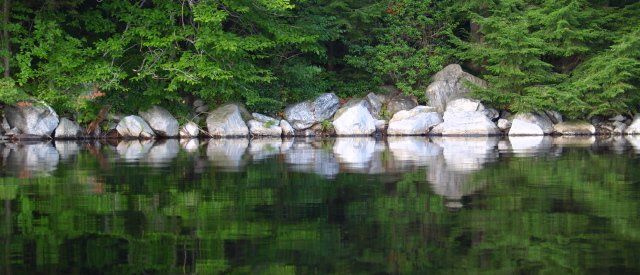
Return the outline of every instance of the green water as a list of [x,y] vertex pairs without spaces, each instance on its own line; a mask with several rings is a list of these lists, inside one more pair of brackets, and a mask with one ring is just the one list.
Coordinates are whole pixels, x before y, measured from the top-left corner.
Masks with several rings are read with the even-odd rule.
[[492,139],[486,138],[418,138],[360,139],[233,140],[144,142],[110,144],[62,142],[30,144],[0,144],[0,274],[214,274],[221,273],[246,274],[387,274],[477,274],[540,274],[613,274],[640,273],[640,138],[593,139],[533,138]]

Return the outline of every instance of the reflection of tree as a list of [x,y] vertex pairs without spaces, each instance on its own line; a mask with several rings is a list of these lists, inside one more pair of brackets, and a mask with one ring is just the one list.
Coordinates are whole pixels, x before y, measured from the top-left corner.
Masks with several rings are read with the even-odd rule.
[[[452,160],[441,155],[431,157],[426,166],[394,177],[341,173],[330,179],[317,175],[290,171],[290,165],[273,158],[247,165],[239,171],[220,169],[210,162],[204,170],[194,165],[206,157],[180,152],[169,166],[157,167],[113,161],[105,165],[85,149],[70,160],[59,163],[52,177],[21,179],[14,177],[0,177],[0,197],[4,199],[2,237],[5,244],[2,270],[28,274],[27,265],[42,272],[79,273],[262,273],[426,273],[430,271],[453,274],[486,272],[497,273],[545,272],[598,273],[614,269],[630,272],[640,269],[636,254],[640,239],[640,205],[637,185],[629,183],[640,177],[636,160],[624,155],[596,155],[583,148],[564,148],[562,156],[533,158],[515,157],[498,159],[462,173],[467,184],[460,192],[461,209],[452,212],[447,206],[448,197],[435,189],[429,175],[438,169],[437,165],[450,166]],[[104,184],[99,193],[91,185],[93,181]],[[103,148],[100,155],[109,156],[108,150]]]

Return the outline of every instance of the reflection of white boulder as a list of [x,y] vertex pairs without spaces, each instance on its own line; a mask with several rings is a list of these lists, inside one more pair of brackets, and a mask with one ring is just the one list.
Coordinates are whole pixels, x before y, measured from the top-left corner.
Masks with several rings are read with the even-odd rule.
[[552,146],[552,138],[548,136],[536,135],[538,136],[509,136],[509,141],[511,145],[511,151],[515,154],[521,156],[531,156],[536,155],[540,153],[549,151]]
[[197,152],[200,145],[200,141],[198,139],[194,138],[189,138],[191,139],[182,139],[180,140],[180,144],[183,150],[188,151],[186,152],[192,153]]
[[153,141],[149,140],[124,140],[117,144],[116,150],[120,158],[121,158],[128,162],[140,160],[146,156],[153,145]]
[[640,136],[636,135],[628,135],[630,136],[625,136],[625,138],[633,148],[636,152],[640,153]]
[[497,158],[497,152],[498,138],[494,137],[439,137],[434,139],[434,142],[443,148],[443,156],[448,166],[448,170],[464,172],[480,170],[485,162],[492,161]]
[[64,141],[56,140],[54,143],[55,147],[59,154],[61,159],[64,160],[68,160],[74,157],[79,153],[80,149],[80,145],[78,142],[74,141]]
[[326,150],[321,148],[314,148],[310,143],[302,141],[304,142],[296,142],[291,146],[290,150],[285,153],[285,162],[292,165],[291,169],[295,171],[315,173],[316,174],[331,178],[335,177],[339,172],[339,165],[334,156]]
[[252,139],[249,145],[248,153],[252,156],[254,160],[261,160],[269,158],[280,154],[280,150],[282,146],[282,138],[258,138],[256,139]]
[[209,159],[213,162],[214,166],[231,169],[237,169],[242,167],[245,163],[244,156],[247,150],[249,144],[249,140],[244,138],[235,138],[231,139],[210,139],[208,144],[206,153]]
[[168,140],[159,141],[155,142],[144,160],[149,163],[153,164],[155,166],[162,166],[167,165],[175,158],[176,158],[180,150],[179,141],[176,139],[166,139]]
[[457,169],[452,169],[444,156],[441,156],[433,159],[429,164],[427,172],[427,181],[429,182],[433,192],[450,200],[447,206],[455,208],[458,208],[463,206],[460,201],[463,196],[471,195],[484,188],[485,182],[473,181],[470,180],[471,176],[469,173],[457,171]]
[[436,144],[429,142],[425,137],[388,137],[388,147],[394,159],[395,160],[401,162],[410,162],[414,164],[422,164],[436,156],[442,155],[442,148]]
[[50,142],[42,142],[44,143],[26,144],[6,144],[3,154],[5,157],[6,164],[9,168],[14,166],[16,170],[23,172],[28,172],[29,174],[22,173],[21,176],[31,176],[30,173],[41,173],[46,174],[55,170],[59,162],[60,157],[58,152]]
[[363,137],[359,138],[337,138],[333,148],[333,152],[339,163],[345,165],[349,168],[360,169],[367,168],[375,150],[375,139],[368,137]]

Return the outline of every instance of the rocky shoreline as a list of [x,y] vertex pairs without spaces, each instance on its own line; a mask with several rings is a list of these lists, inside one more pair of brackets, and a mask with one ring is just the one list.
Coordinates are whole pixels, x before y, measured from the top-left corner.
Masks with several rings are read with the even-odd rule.
[[67,140],[94,139],[144,139],[265,137],[358,136],[531,136],[554,135],[576,136],[611,135],[631,135],[640,134],[640,117],[631,118],[621,115],[605,118],[599,117],[586,121],[564,121],[561,114],[551,110],[515,114],[486,107],[480,101],[469,98],[469,83],[480,86],[487,86],[485,81],[463,71],[459,65],[451,64],[435,75],[425,94],[431,106],[419,105],[417,99],[389,88],[390,92],[383,94],[370,93],[362,98],[352,98],[345,102],[332,93],[325,93],[316,98],[288,106],[285,110],[282,119],[257,113],[249,113],[242,104],[229,103],[211,110],[200,100],[192,101],[193,119],[180,124],[170,112],[159,106],[153,106],[134,115],[109,114],[99,127],[90,133],[71,118],[64,117],[60,118],[54,109],[41,101],[5,107],[0,133],[0,140],[40,140],[44,139]]

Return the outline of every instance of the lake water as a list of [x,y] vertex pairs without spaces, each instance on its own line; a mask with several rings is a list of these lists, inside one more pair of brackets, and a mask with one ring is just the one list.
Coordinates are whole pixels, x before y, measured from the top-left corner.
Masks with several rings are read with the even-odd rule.
[[371,138],[307,139],[238,139],[177,141],[130,141],[113,144],[62,142],[23,144],[0,144],[0,274],[48,273],[145,274],[205,274],[226,273],[277,274],[432,273],[459,274],[474,273],[580,273],[611,274],[640,273],[640,137],[619,137],[606,139],[531,137],[509,138],[441,138],[407,137],[378,140]]

